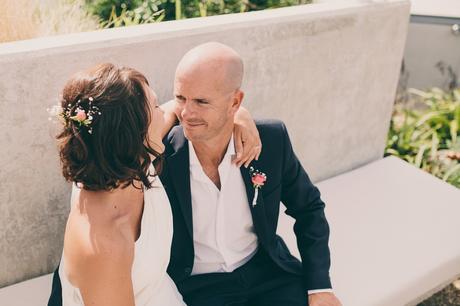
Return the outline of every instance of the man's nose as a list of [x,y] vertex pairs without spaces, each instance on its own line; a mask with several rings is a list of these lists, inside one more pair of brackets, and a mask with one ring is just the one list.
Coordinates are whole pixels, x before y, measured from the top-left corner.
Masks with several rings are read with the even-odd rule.
[[192,103],[191,103],[188,101],[184,101],[180,106],[180,113],[182,118],[186,118],[193,114],[193,112],[194,112]]

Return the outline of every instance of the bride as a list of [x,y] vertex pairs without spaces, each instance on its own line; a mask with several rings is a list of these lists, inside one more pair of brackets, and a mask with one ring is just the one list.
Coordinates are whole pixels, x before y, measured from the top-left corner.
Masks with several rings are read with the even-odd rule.
[[[159,106],[154,91],[149,87],[147,79],[139,72],[131,68],[117,67],[111,64],[102,64],[76,74],[65,85],[58,114],[63,123],[63,129],[57,137],[63,175],[66,180],[74,183],[71,201],[71,208],[66,227],[63,253],[58,272],[62,288],[62,306],[90,305],[105,306],[176,306],[185,305],[174,283],[166,272],[169,260],[173,230],[171,209],[166,194],[158,177],[162,164],[163,138],[175,123],[174,102]],[[239,147],[244,136],[246,146],[255,145],[258,140],[255,126],[244,108],[237,116],[244,123],[237,126],[235,137]],[[233,162],[241,164],[255,156],[244,154]],[[53,289],[49,305],[61,299]],[[245,152],[252,152],[245,147]]]

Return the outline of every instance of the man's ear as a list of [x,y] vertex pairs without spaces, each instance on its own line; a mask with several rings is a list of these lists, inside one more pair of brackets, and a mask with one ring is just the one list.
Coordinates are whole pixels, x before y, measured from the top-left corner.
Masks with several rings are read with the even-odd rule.
[[234,109],[235,113],[239,108],[240,107],[244,97],[244,92],[239,89],[237,89],[233,97],[232,108]]

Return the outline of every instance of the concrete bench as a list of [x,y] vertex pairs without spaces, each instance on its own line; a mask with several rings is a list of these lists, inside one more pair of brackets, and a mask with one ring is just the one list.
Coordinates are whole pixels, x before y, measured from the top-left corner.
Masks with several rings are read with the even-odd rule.
[[0,306],[43,306],[47,305],[48,299],[50,295],[51,291],[52,278],[53,274],[48,274],[43,276],[32,279],[25,281],[9,286],[0,289]]
[[[331,273],[334,290],[346,306],[379,306],[414,305],[426,298],[460,275],[460,190],[413,166],[395,157],[388,157],[346,173],[323,181],[317,184],[322,194],[331,231],[330,243],[332,264]],[[284,237],[290,249],[297,255],[295,237],[292,232],[293,219],[282,214],[278,233]]]
[[[330,244],[332,259],[331,274],[335,291],[345,306],[377,306],[414,305],[439,289],[460,274],[460,246],[459,242],[460,224],[460,190],[401,160],[394,157],[388,157],[354,170],[321,182],[317,184],[326,203],[326,213],[330,224],[331,234]],[[0,306],[33,306],[45,305],[51,289],[52,273],[41,277],[0,289]],[[295,239],[292,230],[293,220],[281,211],[280,217],[279,232],[285,239],[292,252],[298,256]]]

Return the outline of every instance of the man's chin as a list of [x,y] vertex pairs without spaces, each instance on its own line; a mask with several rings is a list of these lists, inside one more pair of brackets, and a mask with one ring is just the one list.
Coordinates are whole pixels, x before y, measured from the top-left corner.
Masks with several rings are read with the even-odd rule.
[[184,128],[184,135],[189,141],[194,142],[192,141],[197,141],[203,138],[201,134],[200,136],[196,131],[191,131]]

